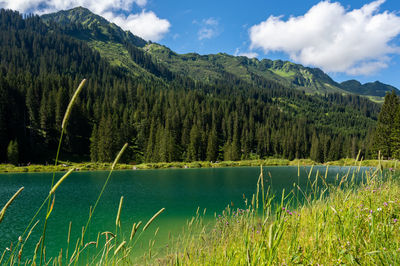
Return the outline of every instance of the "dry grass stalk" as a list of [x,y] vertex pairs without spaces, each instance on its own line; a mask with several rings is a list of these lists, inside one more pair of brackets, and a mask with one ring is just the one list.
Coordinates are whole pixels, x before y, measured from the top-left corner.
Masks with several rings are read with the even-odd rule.
[[122,248],[123,248],[126,243],[126,241],[123,241],[117,248],[114,253],[115,256]]
[[75,169],[73,168],[71,169],[62,177],[60,179],[53,187],[50,191],[49,194],[54,194],[54,193],[56,190],[61,184]]
[[34,256],[32,260],[32,265],[36,265],[37,252],[42,241],[43,237],[44,236],[41,236],[37,244],[36,244],[34,252]]
[[21,187],[10,199],[5,205],[0,212],[0,223],[1,223],[4,217],[5,213],[7,209],[12,203],[15,199],[22,191],[24,188],[25,187]]
[[67,122],[71,112],[73,105],[77,98],[84,85],[86,81],[86,79],[83,79],[78,87],[70,101],[63,119],[62,124],[62,128],[63,130]]
[[[62,266],[60,265],[62,265],[62,252],[63,254],[62,250],[61,248],[58,258],[57,262],[58,260],[58,265]],[[54,265],[55,263],[57,261],[54,261]]]
[[118,210],[116,220],[116,226],[120,226],[120,217],[121,211],[123,200],[123,196],[121,196]]
[[115,238],[115,234],[111,233],[113,232],[105,231],[107,232],[102,232],[101,235],[106,235],[107,240],[108,238],[109,234],[112,238]]
[[128,145],[126,142],[125,144],[120,151],[114,161],[112,165],[111,170],[113,170],[118,162],[120,158],[128,146]]
[[136,223],[133,223],[131,232],[130,236],[130,240],[131,242],[136,232]]
[[46,216],[46,220],[47,220],[51,213],[53,209],[55,201],[55,196],[54,196],[49,210]]
[[141,222],[140,220],[136,226],[136,230],[138,230],[142,223],[142,221]]
[[146,224],[143,229],[143,231],[145,231],[153,221],[156,217],[157,219],[157,216],[161,214],[165,209],[166,208],[163,208],[155,214]]

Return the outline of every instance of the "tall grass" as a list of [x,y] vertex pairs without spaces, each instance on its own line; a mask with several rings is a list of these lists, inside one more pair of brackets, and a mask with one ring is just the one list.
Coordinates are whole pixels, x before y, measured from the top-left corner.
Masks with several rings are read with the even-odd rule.
[[362,173],[359,167],[356,171],[337,178],[335,184],[328,184],[326,180],[327,174],[319,173],[309,174],[308,189],[301,189],[296,183],[293,190],[288,193],[282,192],[278,200],[267,190],[263,192],[262,177],[261,173],[257,190],[251,201],[246,201],[245,209],[232,209],[228,206],[222,213],[215,218],[215,226],[205,231],[200,218],[196,217],[190,224],[192,228],[188,231],[197,233],[186,233],[179,238],[165,256],[156,261],[160,264],[189,265],[289,265],[335,265],[339,264],[378,265],[400,265],[400,259],[400,184],[397,173],[390,171],[383,172],[379,167]]
[[[97,233],[97,238],[86,240],[85,233],[96,206],[90,210],[88,224],[83,228],[81,237],[70,241],[71,223],[68,234],[68,248],[71,241],[72,250],[60,251],[59,256],[46,259],[44,250],[43,260],[46,264],[61,265],[130,265],[134,264],[189,265],[245,265],[291,265],[295,264],[308,265],[322,264],[326,265],[347,264],[372,265],[398,265],[400,261],[400,185],[397,172],[391,170],[382,171],[381,166],[362,172],[360,161],[358,167],[354,167],[342,176],[337,176],[333,185],[327,182],[329,167],[322,174],[311,167],[307,177],[307,188],[301,188],[296,182],[291,191],[284,191],[278,195],[272,194],[269,181],[261,169],[255,193],[251,199],[244,199],[244,209],[228,207],[219,215],[215,217],[215,221],[210,227],[205,224],[198,209],[195,216],[188,222],[185,231],[158,257],[153,255],[154,241],[150,241],[148,250],[145,256],[139,260],[133,258],[133,252],[143,233],[164,210],[162,209],[149,219],[141,230],[142,221],[133,223],[130,234],[126,237],[121,230],[121,213],[123,209],[123,196],[116,211],[115,230]],[[21,247],[7,263],[11,264],[20,263],[24,244],[38,223],[30,228],[28,236],[20,239]],[[29,264],[34,264],[38,258],[43,240],[43,234],[37,241],[36,249],[33,256],[25,261]],[[49,194],[55,193],[56,184]],[[6,256],[3,252],[0,262]],[[97,201],[101,198],[102,190]]]

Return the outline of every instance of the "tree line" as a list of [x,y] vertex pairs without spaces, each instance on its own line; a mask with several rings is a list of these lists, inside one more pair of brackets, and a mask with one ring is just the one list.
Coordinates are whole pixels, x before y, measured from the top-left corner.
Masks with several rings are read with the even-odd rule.
[[132,163],[150,162],[235,160],[272,157],[289,158],[310,158],[319,162],[338,159],[344,157],[355,157],[360,149],[364,156],[371,156],[375,150],[370,141],[381,107],[365,98],[354,95],[329,94],[325,95],[308,95],[275,82],[262,80],[254,76],[251,84],[226,74],[223,79],[209,83],[196,82],[188,78],[174,74],[139,48],[126,44],[130,57],[154,76],[142,77],[132,77],[124,69],[110,65],[84,42],[68,36],[56,25],[45,25],[37,15],[23,17],[17,12],[0,10],[0,145],[0,162],[51,162],[57,147],[62,119],[70,98],[82,78],[87,78],[88,82],[81,94],[72,112],[62,149],[65,159],[79,161],[90,160],[104,162],[111,161],[125,142],[130,145],[122,160]]

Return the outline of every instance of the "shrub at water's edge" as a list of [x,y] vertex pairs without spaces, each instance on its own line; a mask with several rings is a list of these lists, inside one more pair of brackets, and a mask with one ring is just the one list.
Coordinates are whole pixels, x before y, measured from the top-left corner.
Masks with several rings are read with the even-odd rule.
[[[293,160],[268,158],[264,160],[260,159],[256,160],[226,161],[216,162],[199,161],[195,162],[181,162],[159,163],[144,163],[136,165],[128,164],[118,164],[115,169],[118,170],[134,170],[157,169],[180,168],[206,168],[229,167],[252,166],[257,166],[261,165],[268,166],[310,166],[319,164],[309,159],[299,159]],[[17,166],[10,164],[0,164],[0,173],[42,172],[65,171],[72,167],[82,171],[109,170],[111,166],[111,163],[103,163],[85,162],[81,163],[65,162],[60,162],[57,166],[53,165],[38,165],[34,164],[27,166]],[[374,167],[378,165],[379,161],[377,160],[368,160],[358,161],[354,159],[347,158],[325,163],[324,165],[339,166],[352,166],[361,163],[361,166],[370,166]],[[397,169],[400,165],[397,160],[381,160],[382,167],[387,168]]]

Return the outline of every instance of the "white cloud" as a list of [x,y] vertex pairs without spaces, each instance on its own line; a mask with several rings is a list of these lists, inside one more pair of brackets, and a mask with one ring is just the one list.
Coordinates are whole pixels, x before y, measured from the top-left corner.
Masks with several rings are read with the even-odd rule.
[[[126,30],[130,30],[134,34],[148,40],[158,41],[169,31],[170,25],[168,20],[159,18],[153,11],[147,11],[143,9],[147,5],[147,0],[49,0],[0,0],[0,7],[3,8],[17,10],[23,13],[30,13],[41,14],[59,11],[73,8],[79,6],[85,7],[97,14],[102,16]],[[130,12],[136,6],[142,8],[142,13],[123,15]]]
[[212,26],[218,26],[219,23],[218,22],[216,19],[211,17],[212,18],[209,18],[205,20],[204,19],[204,24]]
[[252,58],[256,58],[258,55],[258,53],[254,52],[240,52],[240,50],[238,47],[235,51],[234,56],[243,56],[247,57],[251,59]]
[[317,66],[328,72],[344,72],[348,74],[357,75],[361,74],[365,75],[373,73],[380,69],[387,67],[390,60],[389,55],[400,53],[400,48],[390,42],[400,34],[400,15],[386,11],[379,13],[379,8],[386,0],[377,0],[365,5],[359,9],[347,10],[338,2],[323,1],[314,6],[303,16],[291,17],[285,21],[282,17],[271,16],[265,21],[250,28],[251,49],[261,48],[266,53],[273,51],[282,51],[288,54],[292,60],[307,65]]
[[158,41],[168,32],[171,25],[168,20],[158,18],[154,12],[150,11],[143,11],[139,14],[132,14],[128,16],[121,15],[117,15],[110,13],[104,14],[106,18],[120,26],[125,30],[129,30],[134,34],[139,36],[146,40]]
[[219,25],[219,21],[217,19],[210,17],[212,18],[204,19],[203,19],[201,23],[200,23],[195,20],[192,22],[195,24],[199,24],[200,26],[200,28],[198,32],[198,39],[201,40],[206,39],[210,39],[219,35],[220,33]]
[[28,1],[24,0],[3,0],[0,2],[2,7],[9,9],[17,10],[24,13],[32,12],[35,13],[40,14],[73,8],[79,6],[85,7],[98,14],[115,10],[120,10],[129,11],[134,5],[138,5],[139,7],[143,7],[147,4],[147,0],[49,0],[32,0]]

